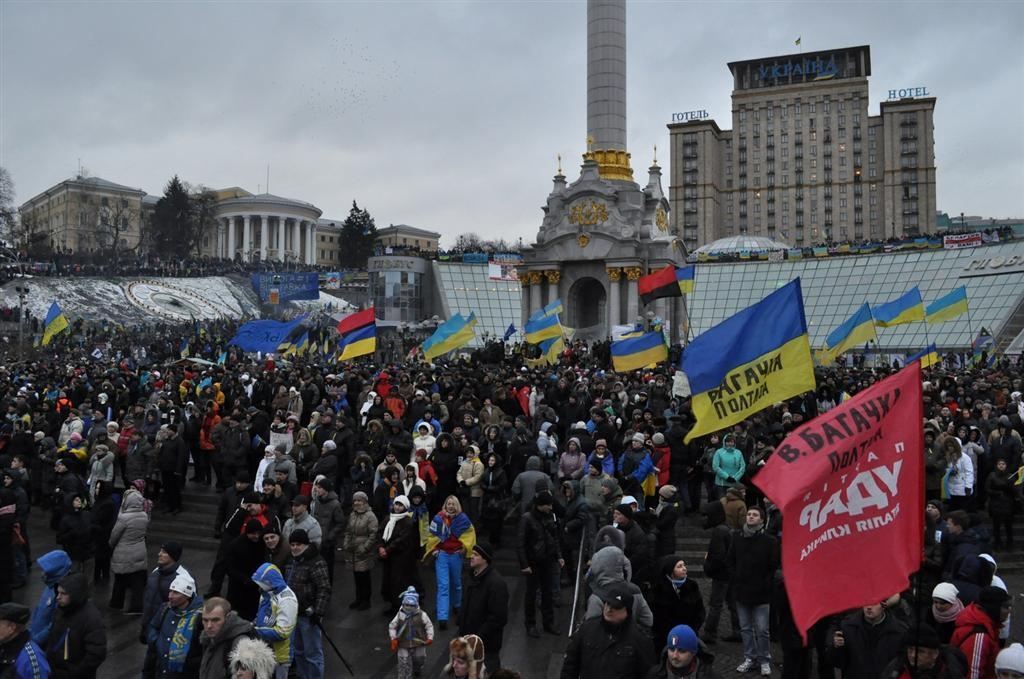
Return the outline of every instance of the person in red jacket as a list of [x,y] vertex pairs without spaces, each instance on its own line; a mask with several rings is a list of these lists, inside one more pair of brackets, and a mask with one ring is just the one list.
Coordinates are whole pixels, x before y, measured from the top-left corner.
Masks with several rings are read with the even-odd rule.
[[671,448],[666,444],[664,433],[658,432],[653,435],[652,440],[653,447],[652,452],[652,460],[658,469],[657,478],[657,485],[660,487],[670,484]]
[[958,616],[949,646],[959,649],[967,659],[968,665],[967,679],[995,679],[995,661],[1000,648],[998,633],[1003,623],[1009,616],[1011,605],[1011,599],[1005,590],[993,586],[989,586],[982,589],[977,602],[970,605]]

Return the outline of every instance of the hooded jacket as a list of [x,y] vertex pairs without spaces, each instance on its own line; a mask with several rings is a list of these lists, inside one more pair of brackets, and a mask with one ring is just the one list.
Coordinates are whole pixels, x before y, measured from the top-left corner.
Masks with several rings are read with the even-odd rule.
[[950,646],[959,649],[968,661],[968,672],[966,676],[970,679],[992,679],[995,675],[994,668],[996,656],[1000,650],[999,639],[999,625],[978,603],[969,605],[957,618],[953,634],[950,640]]
[[684,624],[695,630],[700,630],[705,618],[705,607],[699,586],[696,581],[688,577],[678,586],[670,580],[676,562],[685,560],[682,556],[673,554],[662,558],[659,563],[658,574],[654,577],[649,597],[654,617],[653,638],[659,642],[667,638],[669,632],[675,625]]
[[69,600],[66,606],[58,609],[46,650],[51,669],[51,676],[55,679],[95,679],[98,667],[105,661],[107,650],[106,631],[102,616],[97,608],[88,598],[88,581],[82,573],[74,573],[62,579],[59,584],[68,592]]
[[[587,581],[593,591],[587,602],[585,618],[602,617],[603,598],[613,585],[624,582],[634,595],[632,617],[641,628],[648,630],[653,626],[654,620],[653,614],[647,602],[641,594],[641,589],[628,580],[630,574],[629,563],[619,546],[607,545],[594,553],[587,576]],[[611,530],[618,532],[616,528]]]
[[149,519],[143,507],[145,501],[139,493],[130,493],[125,496],[109,539],[109,545],[113,550],[111,560],[111,571],[115,574],[128,574],[147,570],[146,537]]
[[239,642],[243,639],[251,638],[253,631],[253,624],[249,621],[243,619],[234,611],[230,611],[227,615],[220,632],[215,638],[208,637],[204,631],[200,638],[200,642],[203,648],[203,652],[199,674],[199,679],[224,679],[228,676],[229,668],[229,656]]
[[533,499],[539,488],[551,491],[551,484],[550,477],[542,471],[542,463],[541,458],[532,454],[527,460],[526,469],[515,478],[512,485],[512,495],[520,501],[521,512],[526,513],[533,505]]
[[58,583],[69,573],[72,563],[70,557],[62,550],[53,550],[39,557],[37,563],[42,571],[43,579],[45,586],[33,613],[28,629],[34,642],[45,648],[53,622],[57,607],[56,591]]
[[261,590],[260,603],[254,623],[256,637],[271,645],[277,664],[287,664],[291,662],[291,638],[296,625],[298,613],[298,601],[296,595],[286,584],[281,572],[275,565],[266,563],[257,569],[251,578]]

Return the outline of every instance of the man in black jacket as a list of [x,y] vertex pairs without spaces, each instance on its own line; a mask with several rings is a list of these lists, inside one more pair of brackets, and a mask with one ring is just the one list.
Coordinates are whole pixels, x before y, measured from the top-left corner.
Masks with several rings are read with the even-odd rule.
[[652,642],[643,635],[635,625],[630,614],[633,604],[633,595],[622,582],[609,588],[604,598],[602,617],[586,619],[573,636],[564,654],[560,679],[644,679],[656,661]]
[[181,510],[181,489],[184,482],[188,464],[189,455],[188,448],[177,432],[178,424],[170,424],[157,435],[158,447],[157,458],[163,489],[166,512],[177,515]]
[[708,614],[700,637],[705,643],[712,645],[716,643],[723,606],[727,606],[731,625],[732,633],[723,639],[727,641],[740,641],[738,616],[729,573],[728,555],[733,537],[732,532],[726,524],[726,518],[723,504],[716,500],[702,505],[701,513],[704,517],[704,528],[712,530],[704,561],[704,575],[711,579],[711,587]]
[[632,581],[639,586],[643,587],[649,580],[650,575],[649,570],[651,562],[651,543],[646,533],[634,519],[635,512],[632,505],[624,503],[616,506],[612,513],[613,524],[625,534],[625,555],[630,561],[632,572]]
[[485,664],[491,671],[501,667],[500,653],[503,639],[503,629],[508,620],[509,593],[507,584],[497,570],[491,567],[494,552],[488,543],[477,542],[470,557],[469,564],[472,576],[464,583],[463,601],[458,620],[460,635],[475,634],[483,640],[486,655]]
[[74,677],[78,679],[95,679],[98,669],[105,659],[107,652],[106,630],[102,615],[88,597],[88,583],[83,573],[73,573],[62,579],[57,588],[58,609],[47,647],[47,657],[53,677]]
[[744,527],[733,537],[728,555],[728,562],[741,630],[745,659],[736,671],[742,673],[749,672],[759,667],[761,676],[771,676],[769,626],[770,603],[773,591],[774,575],[779,563],[778,543],[775,538],[764,533],[765,514],[763,508],[754,506],[747,509]]
[[544,632],[559,636],[560,632],[555,626],[553,601],[555,580],[558,576],[558,569],[565,566],[560,548],[557,524],[552,512],[554,502],[552,494],[547,490],[539,492],[534,498],[533,508],[521,517],[519,525],[517,550],[521,571],[526,577],[524,616],[528,635],[535,638],[540,636],[536,626],[536,598],[538,587],[541,593],[541,609]]
[[844,618],[830,636],[827,654],[833,666],[842,672],[843,679],[872,679],[882,676],[882,671],[894,660],[902,654],[904,637],[907,627],[892,615],[888,615],[883,603],[868,605]]

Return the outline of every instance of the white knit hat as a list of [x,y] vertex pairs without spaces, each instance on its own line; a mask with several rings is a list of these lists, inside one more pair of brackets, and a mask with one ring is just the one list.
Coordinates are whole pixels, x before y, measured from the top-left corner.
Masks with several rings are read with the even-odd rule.
[[938,599],[950,603],[954,603],[958,597],[959,591],[956,586],[948,582],[943,582],[935,586],[931,595],[933,599]]
[[196,592],[196,585],[194,580],[188,573],[179,573],[170,585],[169,589],[182,594],[190,598],[194,596]]
[[996,671],[1005,670],[1020,672],[1024,673],[1024,647],[1019,643],[1013,643],[1008,647],[999,652],[995,662],[995,667]]

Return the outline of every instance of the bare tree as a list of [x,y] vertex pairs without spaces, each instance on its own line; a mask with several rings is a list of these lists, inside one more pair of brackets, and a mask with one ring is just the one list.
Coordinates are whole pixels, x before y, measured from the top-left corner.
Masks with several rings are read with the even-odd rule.
[[217,226],[217,220],[215,216],[215,206],[217,199],[212,190],[202,185],[189,186],[192,217],[189,224],[188,235],[188,251],[199,257],[202,253],[203,238],[208,234],[216,234]]
[[13,243],[15,239],[18,219],[14,205],[15,189],[13,181],[6,168],[0,165],[0,237]]

